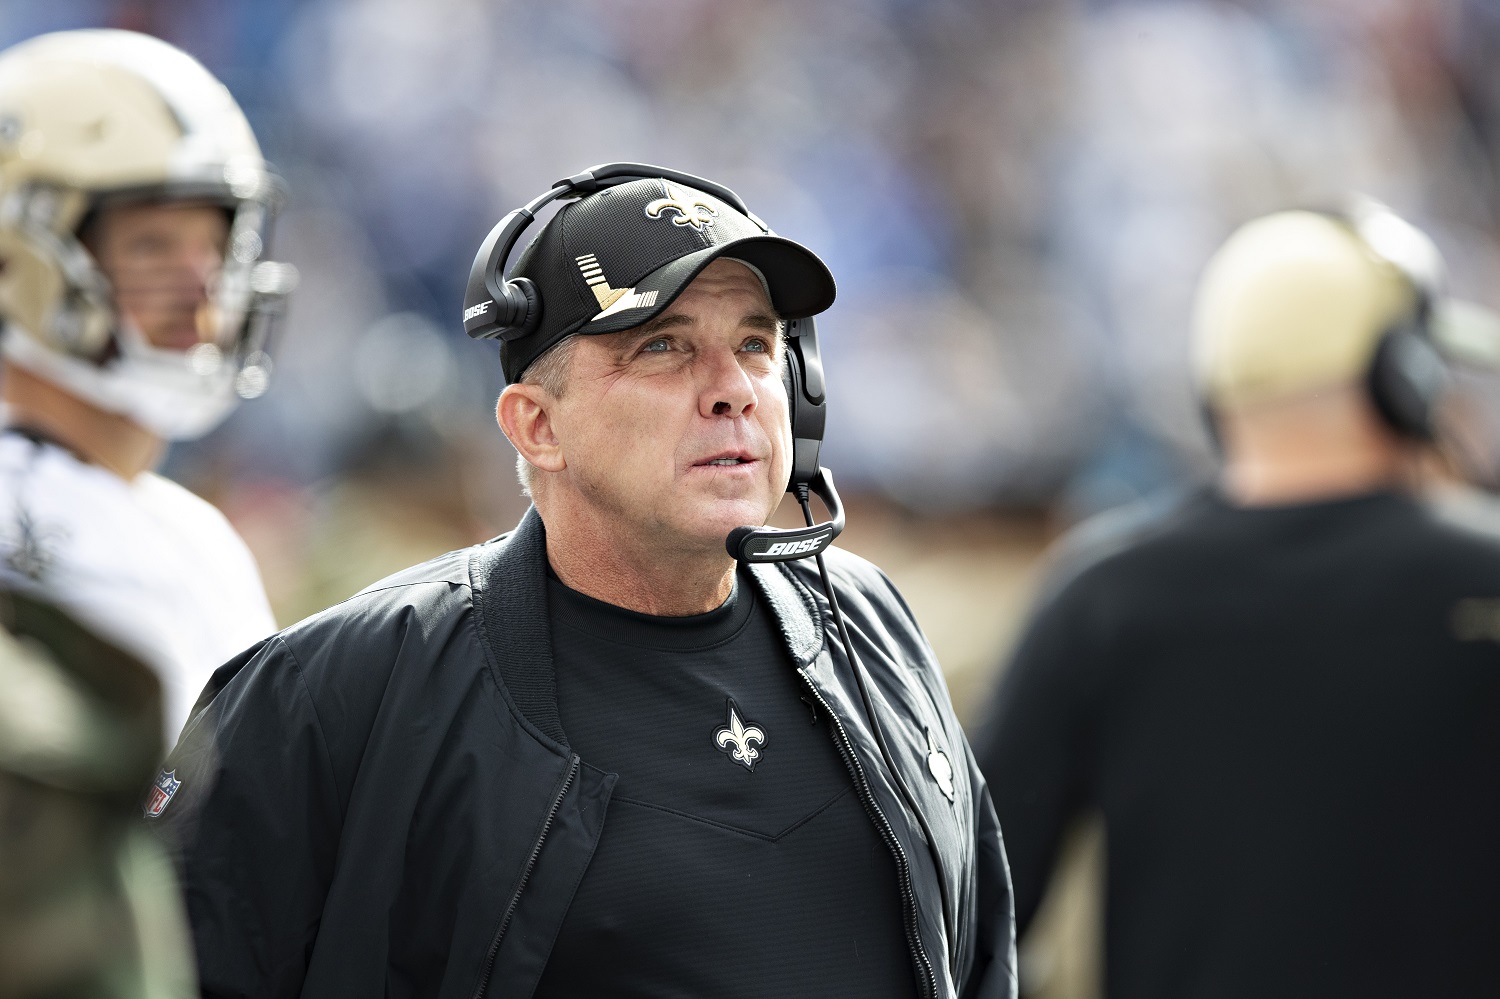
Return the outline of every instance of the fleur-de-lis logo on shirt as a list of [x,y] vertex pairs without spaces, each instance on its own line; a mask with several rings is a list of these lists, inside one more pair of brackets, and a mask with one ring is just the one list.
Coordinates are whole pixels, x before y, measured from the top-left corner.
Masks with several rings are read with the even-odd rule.
[[670,209],[677,213],[670,217],[674,225],[683,226],[689,225],[701,230],[703,226],[713,224],[718,213],[716,208],[709,202],[699,197],[688,197],[683,191],[667,184],[668,197],[654,200],[645,207],[645,212],[648,217],[654,219],[661,218],[664,212]]
[[763,748],[767,740],[763,730],[754,724],[747,725],[742,721],[736,704],[732,698],[727,701],[728,713],[728,724],[715,732],[715,743],[734,761],[742,764],[751,771],[762,754],[752,743],[756,743]]

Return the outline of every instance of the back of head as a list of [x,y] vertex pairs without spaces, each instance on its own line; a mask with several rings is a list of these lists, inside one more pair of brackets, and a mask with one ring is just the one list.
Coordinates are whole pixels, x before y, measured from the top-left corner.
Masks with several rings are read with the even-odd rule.
[[1367,375],[1382,336],[1417,307],[1417,296],[1412,284],[1395,263],[1375,251],[1348,222],[1311,211],[1284,211],[1257,219],[1240,228],[1210,260],[1200,285],[1195,314],[1195,367],[1204,399],[1217,410],[1304,396],[1321,389],[1359,384]]
[[[38,36],[0,53],[0,318],[5,325],[4,358],[109,411],[124,414],[166,438],[193,437],[216,425],[240,396],[260,394],[268,369],[260,320],[269,303],[289,289],[290,271],[262,259],[279,187],[269,171],[245,117],[224,86],[190,56],[160,40],[123,30],[78,30]],[[230,217],[224,264],[212,290],[212,325],[201,344],[187,352],[152,347],[120,314],[99,264],[80,240],[80,231],[102,208],[174,202],[219,205]]]
[[1435,409],[1448,383],[1448,371],[1434,339],[1432,317],[1441,302],[1442,264],[1436,248],[1425,235],[1380,204],[1365,199],[1338,214],[1288,210],[1254,220],[1236,231],[1208,264],[1200,285],[1195,316],[1196,369],[1200,390],[1226,454],[1225,484],[1242,502],[1295,502],[1389,488],[1410,479],[1413,453],[1406,442],[1432,440]]

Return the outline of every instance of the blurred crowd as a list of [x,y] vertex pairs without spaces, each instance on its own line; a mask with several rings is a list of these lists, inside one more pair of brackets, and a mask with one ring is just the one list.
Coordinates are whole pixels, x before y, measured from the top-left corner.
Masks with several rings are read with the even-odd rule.
[[[456,317],[472,250],[498,216],[578,167],[615,158],[661,162],[719,179],[829,262],[840,283],[840,302],[823,324],[834,394],[826,456],[846,489],[924,516],[988,510],[1051,511],[1067,522],[1202,472],[1207,453],[1186,364],[1190,293],[1205,256],[1241,220],[1287,204],[1319,204],[1351,186],[1383,199],[1434,236],[1450,262],[1455,293],[1500,306],[1495,150],[1500,138],[1499,14],[1483,0],[1028,2],[881,0],[560,2],[292,0],[23,0],[0,9],[0,45],[52,28],[112,24],[151,32],[185,47],[230,85],[295,194],[275,240],[305,277],[286,325],[271,393],[205,442],[176,450],[169,471],[225,506],[260,554],[281,619],[289,620],[422,553],[504,530],[523,506],[487,411],[502,382],[490,347],[466,342]],[[320,565],[316,540],[332,531],[376,538],[369,569]]]

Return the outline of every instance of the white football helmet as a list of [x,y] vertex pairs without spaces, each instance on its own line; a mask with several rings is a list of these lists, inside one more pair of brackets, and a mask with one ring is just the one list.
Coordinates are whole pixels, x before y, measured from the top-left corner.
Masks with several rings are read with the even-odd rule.
[[[269,171],[243,113],[225,87],[192,57],[159,39],[121,30],[76,30],[38,36],[0,53],[0,317],[6,329],[0,347],[6,362],[17,364],[108,410],[121,413],[168,440],[201,436],[222,421],[238,400],[264,393],[272,364],[267,350],[273,317],[297,280],[293,267],[262,259],[282,185]],[[185,351],[156,348],[116,310],[108,280],[77,236],[91,212],[110,203],[202,200],[223,205],[231,214],[223,268],[212,290],[217,325],[212,338]]]

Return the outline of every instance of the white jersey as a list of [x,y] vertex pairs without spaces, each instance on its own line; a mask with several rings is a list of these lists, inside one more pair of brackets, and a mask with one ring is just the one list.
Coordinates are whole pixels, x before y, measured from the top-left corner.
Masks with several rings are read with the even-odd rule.
[[47,599],[158,670],[163,686],[167,744],[170,748],[208,678],[218,666],[276,629],[257,567],[243,541],[216,508],[175,483],[149,472],[127,481],[107,470],[84,462],[62,448],[9,432],[0,434],[0,582]]

